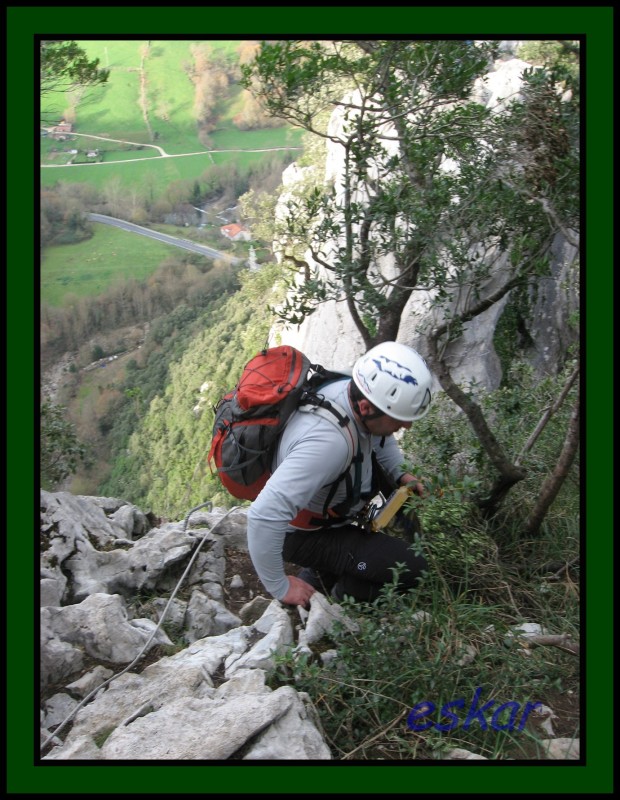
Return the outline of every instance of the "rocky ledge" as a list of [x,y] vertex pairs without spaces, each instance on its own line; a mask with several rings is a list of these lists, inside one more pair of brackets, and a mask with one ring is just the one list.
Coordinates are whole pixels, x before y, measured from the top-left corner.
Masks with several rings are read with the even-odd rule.
[[[333,759],[311,697],[287,684],[272,688],[267,676],[273,671],[277,654],[291,648],[296,655],[313,656],[314,643],[327,640],[334,624],[356,627],[341,607],[315,592],[308,611],[287,607],[262,595],[260,582],[245,572],[246,587],[240,591],[241,576],[231,574],[231,565],[248,564],[245,509],[194,509],[183,522],[161,523],[122,499],[40,492],[41,529],[40,631],[41,755],[42,760],[120,761],[255,760],[328,760]],[[558,718],[551,707],[538,703],[535,715],[546,759],[579,759],[579,741],[574,738],[556,738],[553,725]],[[514,628],[514,643],[567,645],[562,636],[551,636],[536,623],[525,623]],[[481,755],[457,748],[443,756],[447,759],[485,759]],[[475,647],[469,645],[461,663],[479,657]],[[333,648],[320,654],[324,663],[338,655]],[[430,618],[426,611],[417,611],[413,618],[422,621]],[[516,654],[530,651],[514,646]]]
[[41,751],[43,760],[291,760],[332,759],[310,696],[286,685],[272,690],[265,679],[274,666],[274,655],[291,645],[302,652],[329,629],[335,619],[344,619],[341,608],[317,594],[298,625],[292,612],[277,601],[256,595],[234,613],[226,606],[225,550],[245,548],[245,510],[197,510],[182,522],[154,525],[140,509],[120,499],[88,497],[41,491],[40,673],[41,703]]

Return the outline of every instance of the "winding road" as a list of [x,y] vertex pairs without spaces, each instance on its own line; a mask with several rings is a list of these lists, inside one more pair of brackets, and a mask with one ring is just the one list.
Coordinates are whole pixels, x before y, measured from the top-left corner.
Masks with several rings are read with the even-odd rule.
[[88,213],[87,216],[90,221],[101,223],[118,227],[124,230],[153,238],[167,244],[185,249],[211,258],[224,259],[233,264],[241,263],[241,260],[207,246],[198,244],[187,239],[184,239],[155,231],[127,221],[105,215],[93,213]]
[[[128,231],[153,238],[170,245],[178,247],[212,258],[224,259],[233,264],[238,264],[241,260],[206,246],[184,239],[157,232],[123,220],[100,214],[88,213],[88,217],[91,221],[115,226]],[[152,144],[138,143],[90,134],[72,132],[70,136],[82,136],[86,138],[144,147],[154,148],[160,154],[152,158],[176,158],[200,155],[209,155],[213,161],[211,153],[240,152],[268,152],[284,150],[303,150],[299,147],[278,147],[246,150],[242,149],[216,150],[205,150],[191,153],[169,154],[160,146]],[[96,162],[81,164],[41,164],[41,168],[91,167],[109,164],[119,164],[146,160],[143,158],[116,161]]]
[[[71,132],[70,136],[82,136],[88,138],[131,145],[139,147],[148,147],[156,149],[160,154],[151,158],[178,158],[201,155],[209,155],[213,162],[212,153],[226,153],[237,152],[241,153],[250,152],[269,152],[295,150],[301,151],[304,148],[298,147],[281,147],[267,148],[245,149],[239,148],[233,149],[204,150],[195,152],[175,154],[169,154],[161,147],[157,145],[120,140],[91,134],[83,134],[75,132]],[[77,164],[41,164],[41,168],[91,167],[111,164],[128,163],[134,161],[144,161],[144,158],[136,158],[113,161],[94,162]],[[49,133],[51,129],[46,129]]]

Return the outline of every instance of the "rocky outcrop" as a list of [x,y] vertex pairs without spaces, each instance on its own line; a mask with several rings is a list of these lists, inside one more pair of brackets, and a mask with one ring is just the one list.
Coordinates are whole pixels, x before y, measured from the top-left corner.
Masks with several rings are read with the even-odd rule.
[[[554,374],[562,364],[569,348],[576,343],[576,333],[569,323],[579,307],[578,251],[574,243],[559,234],[554,242],[550,276],[537,279],[528,286],[527,312],[523,317],[523,344],[526,357],[539,375]],[[324,301],[300,325],[283,328],[279,323],[271,331],[270,344],[289,344],[307,353],[313,363],[321,363],[337,369],[349,368],[364,351],[364,344],[344,302]],[[461,337],[447,348],[445,358],[456,383],[475,384],[488,390],[497,389],[502,379],[501,363],[494,346],[496,327],[510,299],[510,294],[465,325]],[[519,42],[506,41],[500,44],[501,55],[487,75],[474,85],[473,100],[498,113],[511,99],[519,97],[523,70],[531,66],[513,55]],[[413,294],[402,315],[398,340],[415,347],[424,356],[427,352],[423,330],[437,320],[437,311],[430,308],[431,293],[418,291]],[[326,163],[322,180],[337,193],[342,190],[341,177],[344,173],[344,149],[334,141],[342,137],[346,111],[337,107],[330,118]],[[276,209],[276,217],[285,215],[296,184],[308,179],[308,167],[302,169],[292,163],[283,174],[283,191]],[[386,256],[379,265],[382,274],[389,277],[393,268],[390,258]],[[498,258],[494,276],[487,288],[490,293],[501,272],[503,262]],[[396,142],[385,141],[384,146],[388,155],[397,155]],[[323,275],[323,267],[313,261],[309,251],[305,260]],[[337,243],[324,242],[324,252],[336,251]],[[452,167],[447,160],[441,167],[448,170]],[[274,253],[279,256],[278,244],[274,242]]]
[[[234,612],[226,605],[233,581],[226,569],[226,555],[245,549],[246,510],[196,510],[183,521],[151,527],[148,518],[138,508],[120,499],[85,497],[41,491],[40,686],[41,756],[46,761],[319,760],[332,759],[311,697],[289,685],[270,688],[268,679],[278,654],[289,649],[295,659],[313,658],[313,645],[328,640],[335,626],[357,632],[358,624],[321,593],[312,596],[309,609],[288,610],[280,602],[257,594]],[[542,759],[579,759],[578,741],[553,738],[556,716],[552,708],[539,704],[532,714],[545,738],[540,742]],[[551,643],[548,632],[536,623],[522,623],[508,634],[506,644],[528,657],[530,645]],[[481,656],[474,645],[464,643],[458,664],[465,664]],[[448,759],[479,759],[483,756],[455,749]],[[420,609],[412,617],[414,624],[432,622],[432,615]],[[323,665],[339,657],[335,648],[321,652]]]
[[[236,615],[224,605],[225,546],[244,547],[246,512],[198,511],[183,523],[166,523],[152,529],[145,515],[134,506],[116,498],[91,498],[41,491],[41,622],[40,627],[41,739],[43,760],[198,760],[331,759],[311,698],[286,685],[273,690],[265,682],[276,654],[296,642],[290,613],[277,601],[257,596]],[[312,604],[307,622],[310,633],[329,629],[330,605],[322,596]]]

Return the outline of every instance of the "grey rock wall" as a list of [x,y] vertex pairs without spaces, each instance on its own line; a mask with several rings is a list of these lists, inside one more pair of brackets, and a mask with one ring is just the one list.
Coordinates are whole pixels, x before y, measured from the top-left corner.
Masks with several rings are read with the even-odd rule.
[[[569,319],[579,308],[578,251],[559,236],[553,246],[554,257],[551,277],[538,280],[531,284],[529,292],[529,312],[524,320],[524,352],[539,376],[556,373],[562,365],[568,348],[575,343],[576,334],[569,324]],[[307,353],[311,360],[332,368],[349,368],[364,351],[363,342],[344,303],[330,300],[321,304],[301,325],[285,327],[279,322],[270,333],[270,344],[289,344]],[[505,299],[465,326],[462,337],[451,345],[446,355],[454,380],[463,384],[474,382],[488,390],[497,389],[502,378],[502,368],[494,344],[496,326],[512,296],[508,295]],[[530,65],[513,55],[519,42],[501,42],[501,55],[485,78],[477,82],[474,88],[474,100],[499,113],[506,103],[519,96],[522,71]],[[429,309],[430,296],[417,291],[403,313],[398,340],[410,345],[424,355],[427,350],[421,331],[432,323],[434,312]],[[328,138],[324,182],[342,191],[340,176],[344,173],[344,149]],[[297,164],[291,164],[283,174],[284,191],[275,214],[284,216],[296,183],[307,178],[309,168],[300,169]],[[328,128],[334,136],[342,135],[344,120],[342,109],[335,109]],[[386,258],[378,267],[388,275],[392,266]],[[321,273],[322,267],[315,265],[309,253],[305,259]],[[502,264],[500,260],[494,279],[500,274]],[[395,147],[395,143],[386,142],[386,148]],[[328,252],[330,243],[324,243]]]

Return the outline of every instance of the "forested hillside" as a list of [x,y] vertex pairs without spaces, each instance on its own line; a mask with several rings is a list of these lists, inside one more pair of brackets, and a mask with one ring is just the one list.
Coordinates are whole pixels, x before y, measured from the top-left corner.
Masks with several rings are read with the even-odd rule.
[[[64,419],[63,441],[73,443],[84,459],[45,458],[43,485],[96,494],[118,458],[116,492],[143,498],[150,494],[146,452],[136,460],[143,473],[141,479],[125,464],[128,439],[147,414],[152,402],[165,395],[171,369],[198,331],[208,330],[216,310],[225,314],[226,301],[239,287],[239,271],[270,263],[272,257],[268,241],[232,241],[221,232],[225,223],[244,224],[238,198],[249,192],[276,192],[284,168],[300,153],[300,134],[283,121],[263,113],[253,98],[239,83],[240,69],[258,49],[257,41],[162,41],[82,40],[72,43],[41,43],[41,191],[40,195],[41,293],[41,401],[46,404],[43,428],[53,419]],[[211,248],[219,257],[197,255],[132,233],[92,222],[88,213],[103,214]],[[58,430],[44,431],[46,443],[60,442]],[[256,305],[257,319],[265,319],[265,309]]]
[[[217,304],[191,322],[192,338],[185,337],[179,355],[170,362],[161,380],[152,385],[153,376],[157,373],[159,358],[158,349],[153,349],[141,369],[133,369],[125,383],[124,394],[135,399],[133,403],[123,403],[120,419],[115,408],[110,409],[109,418],[117,455],[110,478],[100,488],[101,493],[126,497],[162,516],[172,519],[182,516],[188,508],[209,499],[220,505],[229,505],[230,500],[210,471],[205,459],[210,445],[214,406],[221,395],[235,385],[244,364],[265,344],[272,321],[266,310],[267,304],[280,300],[283,289],[278,289],[281,270],[276,264],[258,271],[241,273],[241,288],[225,302]],[[167,336],[156,330],[151,332],[150,341],[159,338],[167,358],[171,357]]]
[[[535,81],[499,126],[480,103],[453,108],[492,64],[494,48],[490,43],[472,49],[467,42],[377,48],[371,43],[335,47],[335,56],[324,61],[320,43],[294,53],[316,70],[297,73],[293,58],[274,65],[256,59],[262,74],[251,70],[258,47],[188,42],[175,44],[146,42],[87,46],[110,71],[108,83],[92,88],[89,101],[71,96],[75,128],[122,124],[108,100],[119,95],[128,76],[142,108],[142,132],[132,131],[133,138],[172,146],[174,128],[167,125],[195,98],[189,118],[202,145],[211,145],[202,134],[254,128],[284,119],[306,131],[306,154],[297,165],[309,177],[283,192],[278,183],[284,161],[268,160],[240,175],[237,166],[213,167],[193,179],[170,183],[164,201],[152,181],[125,194],[118,180],[101,189],[61,183],[42,194],[42,228],[47,251],[68,240],[82,255],[76,271],[67,253],[64,260],[71,269],[54,278],[76,292],[86,283],[92,261],[98,274],[113,264],[107,286],[94,293],[88,290],[58,308],[42,306],[42,359],[73,352],[70,378],[60,396],[91,450],[91,464],[69,485],[80,492],[113,491],[165,515],[180,514],[186,501],[202,500],[214,490],[203,472],[200,454],[206,447],[210,423],[195,407],[210,408],[222,391],[235,384],[242,363],[266,342],[272,321],[267,295],[277,275],[294,288],[279,313],[294,324],[303,321],[318,303],[341,294],[338,282],[317,277],[303,259],[306,246],[333,276],[341,272],[349,309],[368,346],[384,337],[395,338],[406,302],[417,282],[438,287],[440,301],[448,296],[444,258],[448,215],[455,214],[448,192],[465,193],[482,171],[475,136],[493,135],[507,154],[485,163],[478,208],[469,200],[466,221],[458,203],[454,231],[472,228],[450,255],[460,271],[459,282],[474,287],[471,296],[481,295],[490,270],[475,249],[508,251],[515,275],[501,290],[522,290],[529,278],[549,268],[549,220],[562,231],[574,224],[578,199],[568,192],[576,165],[575,93],[570,103],[553,94],[546,82]],[[400,134],[408,159],[406,180],[394,177],[395,160],[386,161],[381,189],[366,220],[363,206],[348,199],[370,153],[379,164],[384,144],[363,139],[349,150],[359,164],[347,168],[344,207],[325,175],[325,150],[315,144],[329,137],[326,97],[335,101],[353,86],[353,71],[375,91],[389,93],[378,77],[385,73],[381,61],[393,59],[427,75],[437,109],[424,111],[428,135],[437,151],[430,161],[414,130]],[[211,210],[221,215],[233,202],[237,220],[247,219],[262,249],[262,278],[217,262],[179,255],[148,266],[146,279],[140,278],[142,239],[126,257],[114,243],[102,257],[100,248],[85,250],[93,237],[93,224],[84,221],[84,209],[117,215],[160,227],[171,215],[192,239],[217,243],[218,222],[202,222]],[[550,198],[532,205],[520,172],[498,182],[494,171],[502,169],[525,120],[546,132],[549,120],[534,116],[541,101],[554,97],[553,113],[568,127],[556,158],[567,167],[566,188],[553,179],[555,210],[549,211]],[[400,210],[415,217],[425,191],[430,191],[424,236],[418,220],[405,235],[392,225]],[[94,380],[83,377],[96,353],[108,357],[124,353],[123,364]],[[122,331],[131,324],[150,327],[141,353],[126,353]],[[394,248],[402,275],[396,282],[372,270]],[[347,231],[347,241],[334,255],[333,267],[318,250],[336,231]],[[437,169],[443,149],[461,160],[462,176],[446,175]],[[163,100],[177,85],[185,87],[175,117]],[[285,274],[269,264],[271,246],[284,249]],[[325,97],[313,97],[303,116],[309,79],[321,86]],[[450,327],[450,337],[457,338],[471,311],[464,309]],[[240,113],[253,107],[259,98],[271,109],[271,117]],[[504,221],[507,207],[522,206],[518,225]],[[414,102],[404,86],[394,86],[400,105]],[[559,45],[537,60],[565,58],[565,49]],[[531,156],[545,159],[549,175],[557,175],[547,163],[553,156],[539,148]],[[213,385],[208,373],[220,375],[225,364],[229,378]],[[77,175],[101,174],[98,167],[81,165]],[[154,115],[162,120],[165,136],[150,125]],[[508,482],[522,480],[522,471],[509,469]],[[443,138],[446,121],[451,123],[454,141]],[[359,250],[363,257],[351,270],[351,255]],[[477,432],[497,451],[483,425]],[[269,94],[270,81],[281,82],[275,97]],[[111,165],[120,177],[128,162]],[[248,250],[237,244],[233,253],[248,257]],[[446,228],[435,241],[438,219]],[[138,125],[136,114],[127,116],[127,124]],[[565,80],[575,81],[575,72],[564,71]],[[139,162],[151,166],[159,159],[150,157]],[[372,180],[363,191],[378,191]],[[167,81],[158,72],[166,64]],[[484,246],[480,219],[485,219]],[[209,352],[219,355],[211,366]],[[102,115],[92,116],[92,103]],[[44,250],[43,266],[51,261]],[[203,427],[196,435],[197,418]]]

